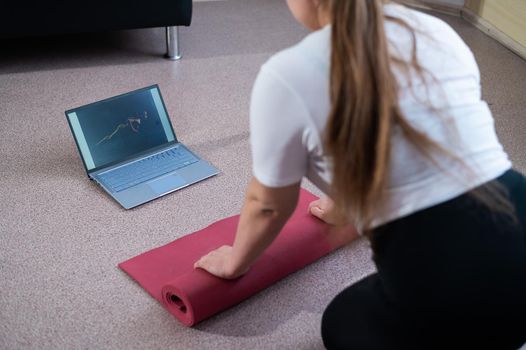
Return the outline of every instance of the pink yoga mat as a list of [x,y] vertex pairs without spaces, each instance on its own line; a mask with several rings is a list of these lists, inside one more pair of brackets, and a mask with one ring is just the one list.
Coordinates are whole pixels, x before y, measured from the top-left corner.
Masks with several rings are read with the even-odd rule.
[[203,255],[223,245],[233,245],[239,215],[221,220],[199,231],[189,234],[161,247],[154,249],[121,263],[119,267],[134,279],[153,297],[163,304],[166,309],[185,325],[192,326],[201,321],[248,298],[256,293],[322,257],[342,245],[343,241],[330,227],[308,213],[308,203],[318,198],[302,188],[298,205],[293,215],[275,240],[245,275],[235,280],[225,280],[215,277],[200,269],[194,269],[193,264]]

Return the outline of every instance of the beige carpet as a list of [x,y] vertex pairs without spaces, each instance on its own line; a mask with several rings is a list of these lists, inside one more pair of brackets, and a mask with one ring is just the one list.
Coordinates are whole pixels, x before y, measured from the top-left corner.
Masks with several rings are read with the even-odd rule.
[[[0,65],[0,349],[152,349],[157,348],[188,349],[316,349],[322,347],[319,331],[321,315],[328,302],[343,288],[374,270],[366,241],[360,241],[327,257],[237,306],[190,329],[183,327],[155,301],[116,267],[117,263],[205,226],[211,222],[238,212],[251,169],[248,139],[248,106],[251,87],[260,65],[274,52],[299,40],[306,32],[292,20],[283,0],[234,0],[195,3],[193,27],[182,29],[183,60],[179,62],[163,61],[164,41],[162,29],[30,39],[3,40]],[[87,179],[64,115],[64,110],[154,83],[159,84],[179,138],[223,171],[218,176],[130,211],[125,211]],[[475,52],[482,71],[484,95],[495,113],[499,135],[517,168],[526,172],[524,133],[526,126],[526,63],[491,39],[458,18],[445,18],[458,30]]]

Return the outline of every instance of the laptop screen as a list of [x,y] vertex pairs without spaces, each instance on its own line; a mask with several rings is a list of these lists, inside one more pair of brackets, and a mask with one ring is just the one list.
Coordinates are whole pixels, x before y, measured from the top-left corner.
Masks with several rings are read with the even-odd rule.
[[155,85],[74,109],[66,112],[67,117],[85,165],[88,171],[117,162],[121,161],[148,150],[176,140],[176,139],[157,85]]

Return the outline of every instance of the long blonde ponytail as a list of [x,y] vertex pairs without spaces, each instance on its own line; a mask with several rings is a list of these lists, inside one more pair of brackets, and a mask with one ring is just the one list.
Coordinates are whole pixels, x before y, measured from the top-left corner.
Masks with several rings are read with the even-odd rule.
[[[409,76],[413,72],[423,77],[426,73],[417,59],[415,30],[401,19],[385,16],[383,9],[387,0],[325,0],[321,4],[329,7],[332,25],[331,46],[330,88],[331,108],[325,132],[325,145],[333,166],[332,196],[341,216],[357,218],[363,229],[367,232],[373,218],[374,210],[380,206],[385,196],[389,172],[392,129],[395,125],[400,128],[406,138],[424,155],[433,161],[433,152],[439,152],[461,163],[462,161],[434,142],[423,133],[415,129],[404,119],[398,103],[398,84],[391,68],[392,64]],[[513,206],[509,201],[505,190],[497,183],[489,183],[487,186],[470,191],[471,195],[492,211],[507,214],[513,222],[517,222]],[[413,40],[411,59],[407,62],[390,55],[384,25],[387,19],[407,29]]]
[[[325,144],[333,165],[332,195],[337,207],[341,210],[341,214],[358,217],[366,229],[372,218],[372,211],[383,199],[389,173],[391,132],[395,124],[399,125],[407,138],[421,149],[428,149],[434,145],[427,137],[410,126],[404,119],[399,107],[397,82],[391,70],[391,63],[384,26],[383,0],[332,0],[329,5],[332,22],[330,84],[331,109],[325,132]],[[414,51],[413,62],[406,64],[419,70]],[[405,62],[394,62],[401,65]]]

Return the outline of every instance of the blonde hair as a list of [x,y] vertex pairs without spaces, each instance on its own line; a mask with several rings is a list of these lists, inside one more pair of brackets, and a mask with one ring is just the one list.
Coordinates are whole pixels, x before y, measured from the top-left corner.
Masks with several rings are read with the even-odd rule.
[[[325,131],[325,145],[333,167],[332,196],[342,216],[358,218],[366,231],[373,218],[375,208],[379,206],[384,198],[389,174],[391,133],[395,125],[400,127],[405,137],[426,156],[431,158],[434,151],[447,152],[421,132],[412,127],[403,116],[398,102],[398,84],[390,65],[395,65],[408,74],[413,71],[422,76],[424,72],[417,59],[415,30],[401,19],[385,16],[383,7],[387,0],[325,0],[321,4],[329,10],[332,26],[331,42],[330,91],[331,108]],[[384,25],[385,20],[392,21],[407,29],[413,40],[411,60],[407,62],[390,56]],[[501,191],[492,187],[484,193],[476,190],[475,197],[494,210],[508,212],[513,211],[513,207]]]

